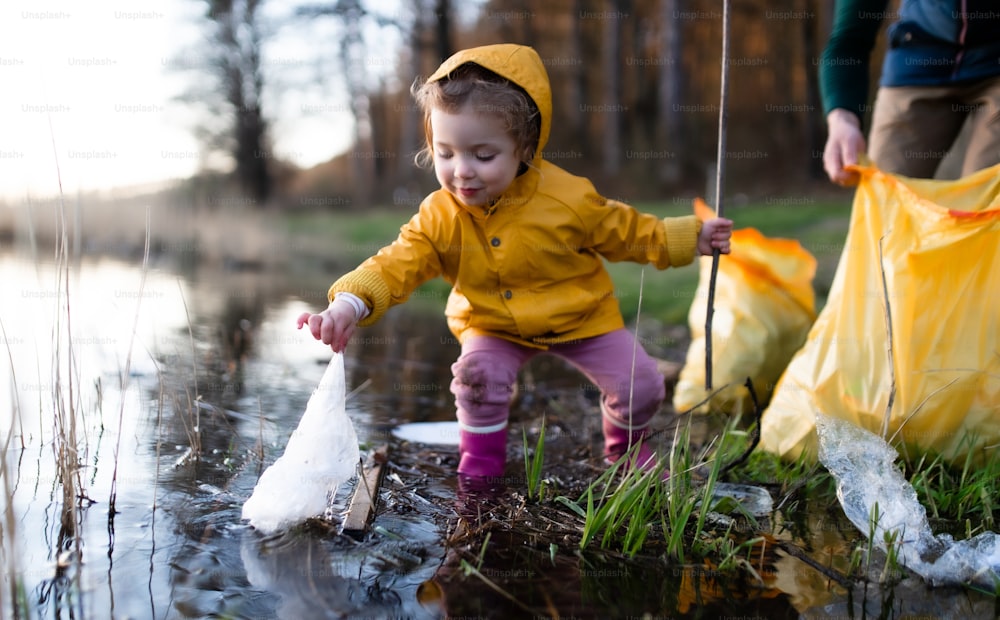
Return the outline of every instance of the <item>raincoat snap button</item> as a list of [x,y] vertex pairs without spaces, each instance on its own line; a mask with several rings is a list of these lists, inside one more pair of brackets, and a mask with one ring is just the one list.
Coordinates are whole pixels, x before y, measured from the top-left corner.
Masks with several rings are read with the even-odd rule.
[[493,247],[497,247],[499,246],[501,242],[499,238],[497,237],[493,237],[490,241],[490,242]]
[[512,295],[512,291],[510,290],[506,290],[504,293],[504,297],[507,299],[511,299]]

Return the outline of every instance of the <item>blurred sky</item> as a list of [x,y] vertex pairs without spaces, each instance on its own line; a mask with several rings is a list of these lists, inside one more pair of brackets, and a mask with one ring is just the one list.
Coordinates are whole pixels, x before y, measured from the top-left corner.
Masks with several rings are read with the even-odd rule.
[[[197,46],[205,33],[198,24],[205,5],[195,0],[158,0],[154,2],[129,2],[125,0],[3,0],[0,9],[0,199],[22,199],[28,196],[52,196],[58,193],[56,160],[66,194],[95,189],[122,188],[191,175],[204,162],[192,130],[195,118],[191,106],[176,99],[199,77],[197,71],[185,70],[203,61]],[[264,62],[272,81],[264,104],[276,120],[271,132],[274,153],[304,167],[327,160],[349,147],[353,130],[336,63],[337,29],[333,20],[322,19],[275,28]],[[384,30],[370,35],[379,38],[378,53],[385,56],[366,59],[366,69],[390,73],[396,63],[397,35]],[[293,10],[291,2],[276,0],[266,5],[270,16],[288,16]]]

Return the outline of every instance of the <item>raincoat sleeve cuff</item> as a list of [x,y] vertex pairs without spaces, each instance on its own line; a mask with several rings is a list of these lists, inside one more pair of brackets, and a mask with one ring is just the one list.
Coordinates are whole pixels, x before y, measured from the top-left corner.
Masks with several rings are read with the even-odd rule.
[[338,293],[349,293],[357,297],[370,309],[370,313],[358,322],[358,326],[367,326],[376,323],[389,307],[391,295],[387,285],[377,273],[362,269],[358,269],[341,277],[329,288],[328,298],[331,302]]
[[351,293],[345,292],[339,292],[335,294],[334,301],[343,301],[349,304],[354,308],[356,316],[356,321],[359,321],[366,317],[370,314],[370,310],[363,300]]
[[702,223],[695,215],[690,216],[674,217],[664,219],[666,247],[670,265],[675,266],[682,266],[693,262],[696,255],[698,238],[701,231]]

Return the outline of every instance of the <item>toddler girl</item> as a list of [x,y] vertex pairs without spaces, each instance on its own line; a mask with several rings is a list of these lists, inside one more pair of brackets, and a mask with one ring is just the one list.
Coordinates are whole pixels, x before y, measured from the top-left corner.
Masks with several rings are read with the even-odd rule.
[[[373,325],[391,306],[404,302],[419,285],[439,275],[453,286],[445,311],[449,327],[461,343],[461,354],[452,367],[452,384],[460,430],[458,474],[490,478],[502,476],[506,458],[508,408],[519,368],[537,353],[546,352],[566,358],[600,389],[604,454],[613,463],[648,433],[649,424],[665,396],[664,381],[655,363],[627,331],[603,260],[650,263],[661,269],[691,263],[696,254],[728,253],[733,222],[718,217],[701,223],[695,216],[661,219],[599,195],[588,180],[572,175],[542,158],[552,121],[551,91],[544,66],[534,49],[509,43],[462,50],[444,62],[426,82],[414,86],[414,95],[423,112],[426,146],[417,159],[432,162],[441,189],[429,194],[395,241],[330,286],[330,306],[318,314],[302,313],[297,326],[307,325],[315,338],[341,352],[356,326]],[[653,451],[640,445],[631,464],[650,468],[655,462]]]

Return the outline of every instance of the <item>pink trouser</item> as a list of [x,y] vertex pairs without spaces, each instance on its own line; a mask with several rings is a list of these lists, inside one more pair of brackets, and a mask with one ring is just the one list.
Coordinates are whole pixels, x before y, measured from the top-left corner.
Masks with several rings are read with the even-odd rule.
[[490,433],[506,427],[513,390],[520,367],[537,354],[550,353],[566,359],[600,389],[603,414],[614,426],[639,430],[648,426],[665,397],[664,379],[658,370],[656,362],[643,349],[628,330],[621,329],[596,337],[552,346],[546,351],[523,346],[501,338],[476,335],[463,342],[461,354],[452,367],[453,378],[450,388],[456,399],[457,417],[461,428],[474,433]]

